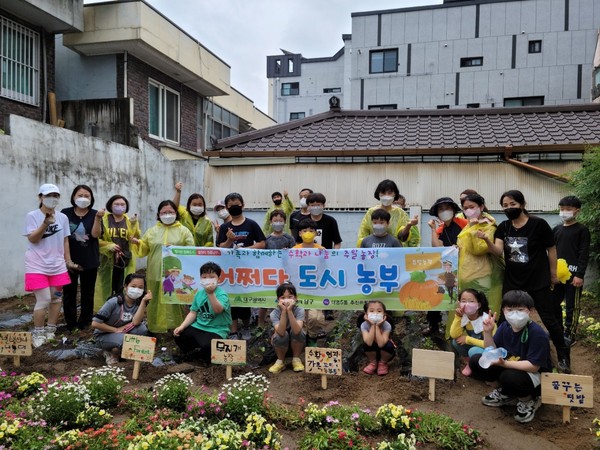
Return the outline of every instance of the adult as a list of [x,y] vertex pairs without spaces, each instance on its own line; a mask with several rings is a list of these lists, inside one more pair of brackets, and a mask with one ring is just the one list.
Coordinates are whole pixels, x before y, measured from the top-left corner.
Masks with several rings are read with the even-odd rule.
[[129,274],[135,272],[136,264],[136,258],[130,247],[132,240],[141,237],[141,232],[136,213],[131,219],[128,215],[129,209],[129,203],[126,197],[117,194],[112,196],[107,202],[105,208],[98,211],[98,215],[101,215],[102,229],[99,239],[100,253],[100,260],[94,297],[94,310],[98,311],[108,298],[115,296],[121,291],[125,277]]
[[388,227],[388,234],[398,238],[403,246],[410,247],[414,247],[419,245],[420,235],[417,225],[419,221],[417,217],[410,219],[408,215],[401,207],[392,203],[400,198],[399,189],[394,181],[387,179],[380,182],[376,188],[374,193],[374,197],[380,203],[368,209],[359,226],[358,237],[356,246],[360,249],[363,238],[373,234],[373,227],[371,215],[376,209],[383,209],[390,214],[390,219]]
[[148,289],[155,293],[156,301],[150,303],[147,313],[148,319],[148,329],[154,333],[163,333],[178,326],[183,321],[183,308],[177,304],[167,304],[162,302],[163,292],[163,279],[165,275],[162,271],[162,245],[185,246],[194,246],[194,240],[192,234],[179,220],[176,205],[170,200],[164,200],[157,207],[157,221],[155,225],[148,229],[140,240],[134,240],[135,247],[140,257],[148,256],[146,273]]
[[313,190],[308,188],[303,188],[299,193],[299,204],[300,208],[292,213],[289,221],[290,233],[297,243],[298,239],[298,231],[297,227],[301,220],[305,218],[309,218],[310,214],[308,210],[307,197],[314,192]]
[[506,265],[503,282],[503,291],[520,290],[527,292],[532,298],[542,321],[549,333],[557,352],[559,370],[564,373],[570,373],[570,349],[565,343],[562,324],[556,317],[555,308],[551,300],[551,287],[559,282],[557,276],[557,253],[552,230],[546,221],[528,213],[524,196],[519,190],[510,190],[503,193],[500,199],[500,203],[508,219],[499,224],[496,230],[493,242],[484,232],[479,232],[478,236],[483,239],[492,253],[498,256],[504,255]]
[[[25,256],[25,290],[33,293],[36,300],[33,313],[34,329],[32,333],[32,344],[34,348],[40,347],[48,340],[55,339],[56,326],[61,307],[62,286],[66,285],[71,282],[67,269],[74,268],[70,255],[68,238],[70,234],[68,218],[62,213],[55,210],[60,200],[60,190],[55,184],[42,184],[38,190],[39,208],[27,213],[24,234],[28,240]],[[47,326],[44,327],[46,312],[48,316]]]
[[213,227],[212,223],[206,214],[206,203],[204,197],[198,193],[194,193],[189,196],[185,207],[180,205],[181,195],[181,191],[183,186],[182,182],[177,182],[175,186],[176,192],[174,196],[173,201],[178,207],[179,220],[193,235],[195,247],[212,247],[214,244]]
[[[291,213],[294,211],[294,207],[293,203],[289,197],[287,190],[283,190],[283,195],[277,191],[272,193],[271,197],[273,203],[266,212],[264,222],[262,229],[265,235],[269,235],[272,231],[270,215],[274,210],[282,210],[286,215],[286,217],[290,217]],[[284,228],[284,232],[289,234],[290,230],[289,223],[287,219]]]
[[[70,270],[69,274],[71,282],[63,287],[63,312],[67,328],[71,330],[76,328],[85,329],[91,324],[93,314],[95,286],[99,264],[99,243],[98,238],[101,233],[101,226],[102,214],[93,209],[95,200],[92,189],[88,186],[82,184],[75,187],[71,195],[71,207],[63,209],[62,213],[66,215],[69,221],[70,230],[69,243],[71,259],[78,267],[74,270]],[[80,288],[80,310],[79,319],[77,315],[77,293],[78,283]]]

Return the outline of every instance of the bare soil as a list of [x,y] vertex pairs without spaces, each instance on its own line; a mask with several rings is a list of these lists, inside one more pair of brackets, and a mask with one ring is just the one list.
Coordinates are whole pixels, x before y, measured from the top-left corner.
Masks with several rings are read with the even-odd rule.
[[[418,410],[439,412],[470,425],[482,432],[487,449],[533,450],[578,449],[600,448],[590,430],[594,417],[600,417],[600,408],[597,404],[591,409],[575,408],[571,409],[571,424],[562,424],[562,407],[543,404],[530,424],[520,424],[513,420],[514,407],[491,408],[481,405],[481,397],[489,392],[490,388],[480,381],[458,375],[455,381],[436,381],[436,402],[428,401],[428,381],[417,379],[401,374],[398,358],[392,361],[389,375],[382,377],[370,376],[360,372],[350,372],[338,377],[329,377],[327,390],[321,389],[320,377],[304,373],[294,373],[291,368],[277,375],[272,375],[267,371],[268,366],[256,367],[251,370],[264,374],[271,382],[269,392],[273,401],[298,408],[301,397],[306,402],[322,404],[333,400],[375,409],[385,403],[390,402]],[[57,361],[46,354],[54,348],[49,344],[34,350],[33,357],[22,357],[20,368],[14,369],[12,358],[0,356],[0,367],[4,370],[13,370],[24,373],[36,371],[50,377],[76,375],[85,368],[105,364],[102,357]],[[187,368],[195,384],[217,389],[225,382],[225,368],[221,366],[206,367],[195,363],[176,366],[155,367],[148,365],[143,366],[138,380],[131,380],[130,387],[147,387],[163,376],[179,368]],[[580,341],[572,347],[572,369],[574,374],[592,376],[598,381],[600,374],[599,353],[597,349]],[[0,299],[0,313],[31,311],[34,302],[32,297]],[[284,436],[284,446],[294,449],[302,431],[279,430]],[[119,362],[130,378],[133,371],[133,361]],[[233,367],[233,376],[247,372],[249,367]],[[167,336],[161,336],[162,345],[173,345]],[[90,336],[91,332],[84,332],[77,338],[84,339]],[[598,383],[594,385],[594,396],[598,398],[599,393]]]

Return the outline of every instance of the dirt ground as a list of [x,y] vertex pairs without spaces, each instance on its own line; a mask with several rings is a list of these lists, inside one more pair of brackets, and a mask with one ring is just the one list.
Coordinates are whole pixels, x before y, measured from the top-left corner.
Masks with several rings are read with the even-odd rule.
[[[561,406],[543,405],[537,413],[534,421],[528,424],[518,424],[512,417],[515,407],[491,408],[481,405],[481,397],[488,393],[490,388],[481,382],[459,375],[455,381],[436,381],[436,402],[428,401],[428,381],[401,376],[396,358],[390,366],[390,372],[386,377],[370,376],[360,372],[346,373],[338,377],[329,377],[327,390],[321,389],[319,376],[293,372],[289,369],[277,375],[269,374],[267,366],[251,369],[265,375],[271,382],[269,392],[273,401],[292,406],[298,405],[300,398],[321,405],[332,400],[359,405],[375,409],[385,403],[389,402],[424,411],[437,411],[470,425],[481,431],[488,449],[534,450],[577,449],[600,448],[590,430],[594,417],[600,417],[600,408],[597,403],[592,409],[575,408],[571,410],[571,424],[563,424]],[[20,369],[14,369],[12,358],[0,356],[0,369],[27,373],[37,371],[48,377],[54,377],[79,374],[85,367],[104,365],[102,357],[57,361],[46,355],[52,348],[46,345],[35,350],[32,357],[22,357]],[[572,348],[572,369],[574,374],[593,376],[596,380],[600,379],[599,350],[578,342]],[[186,365],[195,384],[217,389],[225,382],[225,368],[221,366],[204,367],[193,363]],[[138,381],[131,380],[130,386],[147,386],[181,366],[155,367],[144,364]],[[32,311],[33,298],[0,299],[0,318],[4,312]],[[295,443],[300,435],[298,431],[280,430],[284,438],[283,444],[291,449],[297,448]],[[119,362],[130,378],[133,371],[133,361]],[[249,367],[233,367],[233,376],[247,372]],[[594,384],[594,396],[598,398],[599,392],[598,383]]]

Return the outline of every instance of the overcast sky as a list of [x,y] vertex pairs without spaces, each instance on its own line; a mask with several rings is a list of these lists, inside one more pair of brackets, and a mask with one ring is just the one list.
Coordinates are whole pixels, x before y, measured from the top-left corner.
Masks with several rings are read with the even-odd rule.
[[[311,58],[333,56],[343,45],[342,34],[351,34],[351,13],[356,12],[399,8],[422,5],[441,4],[442,0],[228,0],[145,0],[231,66],[231,85],[254,101],[256,107],[268,113],[267,99],[266,56],[280,54],[280,48]],[[85,0],[85,4],[98,2],[95,0]]]

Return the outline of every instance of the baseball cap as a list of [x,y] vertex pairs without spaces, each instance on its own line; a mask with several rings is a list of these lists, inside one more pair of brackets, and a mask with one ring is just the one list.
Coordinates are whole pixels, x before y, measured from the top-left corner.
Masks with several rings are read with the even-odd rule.
[[43,195],[47,195],[51,193],[56,193],[60,194],[60,190],[59,189],[56,185],[52,184],[44,184],[40,186],[39,190],[39,194]]
[[222,208],[224,208],[226,207],[225,203],[221,200],[220,200],[215,204],[214,209],[216,211]]

